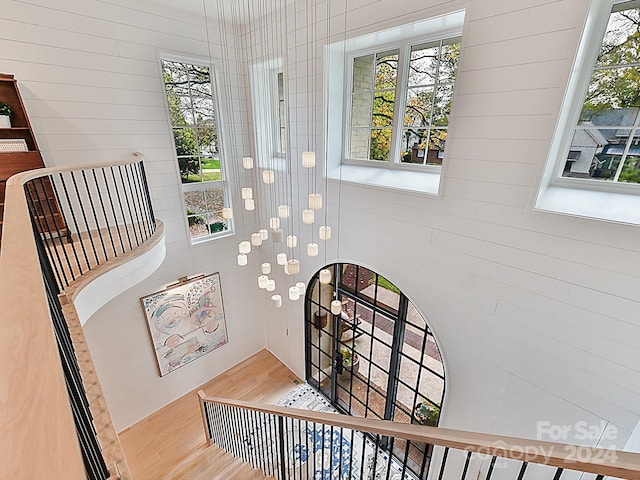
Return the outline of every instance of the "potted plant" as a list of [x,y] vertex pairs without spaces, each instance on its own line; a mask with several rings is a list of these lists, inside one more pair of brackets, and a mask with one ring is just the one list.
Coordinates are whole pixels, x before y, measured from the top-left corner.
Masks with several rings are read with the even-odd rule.
[[348,372],[354,374],[358,372],[359,364],[359,358],[357,354],[351,349],[343,348],[341,351],[343,372]]
[[6,103],[0,102],[0,128],[11,128],[11,122],[10,118],[12,111],[10,107]]
[[423,401],[418,403],[415,408],[413,416],[417,423],[428,426],[435,426],[437,425],[440,413],[440,407],[427,401]]

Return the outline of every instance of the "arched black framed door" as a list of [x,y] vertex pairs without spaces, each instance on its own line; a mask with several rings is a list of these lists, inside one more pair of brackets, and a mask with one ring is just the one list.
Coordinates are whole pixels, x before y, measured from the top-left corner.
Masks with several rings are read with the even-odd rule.
[[[334,264],[326,267],[333,273],[330,284],[321,284],[317,275],[310,281],[306,299],[306,380],[325,395],[338,410],[350,415],[391,420],[404,423],[417,423],[437,425],[445,388],[444,366],[434,337],[425,320],[405,295],[387,279],[367,268],[352,264]],[[426,478],[430,449],[425,444],[385,439],[382,446],[391,452],[420,478]],[[342,312],[338,315],[332,315],[329,304],[335,299],[342,301]]]

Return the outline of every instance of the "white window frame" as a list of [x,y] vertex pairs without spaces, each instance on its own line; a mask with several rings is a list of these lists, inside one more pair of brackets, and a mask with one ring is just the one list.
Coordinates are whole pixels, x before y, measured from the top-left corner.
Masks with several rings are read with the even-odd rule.
[[600,0],[590,2],[589,8],[582,35],[552,141],[534,205],[534,210],[633,224],[640,224],[640,184],[625,183],[593,179],[586,179],[563,177],[562,174],[571,145],[595,64],[609,20],[614,5],[627,2],[627,0]]
[[[258,167],[272,169],[278,171],[286,171],[286,153],[281,151],[278,79],[278,74],[283,73],[283,87],[285,91],[284,126],[288,126],[286,99],[286,78],[281,58],[274,58],[263,62],[252,64],[250,72],[253,119],[256,150],[256,159]],[[285,144],[286,144],[289,132],[285,132]]]
[[[171,133],[171,143],[180,190],[180,196],[184,221],[190,245],[195,245],[235,234],[235,224],[232,218],[227,220],[227,229],[220,232],[211,233],[199,237],[191,238],[185,198],[183,193],[221,188],[223,192],[224,206],[232,208],[227,161],[226,139],[220,93],[218,80],[219,76],[219,69],[218,65],[205,59],[183,55],[167,53],[160,53],[158,62],[160,69],[165,108],[169,129]],[[214,116],[220,155],[221,173],[222,179],[218,180],[188,183],[182,183],[173,131],[173,126],[170,113],[163,73],[162,61],[170,61],[203,66],[209,68],[212,97],[214,105]]]
[[[403,122],[408,90],[409,62],[412,48],[423,44],[439,42],[447,39],[459,37],[458,35],[444,37],[440,35],[434,34],[430,36],[414,37],[400,42],[372,47],[364,50],[349,52],[347,56],[347,82],[345,90],[345,96],[349,101],[345,109],[344,126],[345,135],[343,139],[343,163],[349,165],[371,166],[392,169],[398,169],[439,174],[443,166],[406,163],[400,161],[400,157],[402,137],[400,133],[405,127]],[[396,80],[394,108],[394,117],[392,125],[392,133],[390,155],[389,161],[358,159],[349,157],[350,133],[352,129],[351,125],[353,78],[353,67],[355,58],[398,50],[398,70]]]
[[[349,89],[352,81],[353,58],[363,55],[416,45],[449,38],[462,36],[465,14],[464,9],[443,15],[333,43],[325,47],[325,130],[327,134],[325,141],[327,164],[326,177],[331,180],[336,180],[372,186],[435,195],[439,194],[442,166],[414,165],[394,161],[379,161],[352,159],[347,158],[348,144],[348,135],[346,129],[350,124],[351,97]],[[400,100],[394,107],[394,114],[400,103],[404,104],[407,86],[401,85],[405,92],[395,96]],[[400,55],[399,72],[407,70],[406,55]],[[398,80],[396,88],[401,84]],[[392,138],[392,142],[400,141]]]

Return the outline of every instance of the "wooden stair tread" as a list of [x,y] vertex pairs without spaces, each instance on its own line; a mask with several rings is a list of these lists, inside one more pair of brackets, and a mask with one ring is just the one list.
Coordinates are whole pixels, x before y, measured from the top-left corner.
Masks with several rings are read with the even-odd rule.
[[228,480],[263,479],[272,477],[266,477],[262,471],[255,469],[248,463],[244,463],[239,459],[216,446],[212,445],[195,451],[194,453],[186,458],[170,472],[166,475],[163,480]]

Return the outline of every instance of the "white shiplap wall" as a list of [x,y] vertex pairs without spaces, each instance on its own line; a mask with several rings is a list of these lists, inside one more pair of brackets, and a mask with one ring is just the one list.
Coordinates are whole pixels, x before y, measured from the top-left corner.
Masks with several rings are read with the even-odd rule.
[[[94,0],[26,1],[2,0],[0,19],[0,72],[15,73],[46,164],[50,166],[114,161],[127,158],[135,151],[143,151],[156,216],[166,224],[167,257],[162,266],[154,275],[103,307],[84,327],[101,382],[118,429],[124,428],[187,392],[265,346],[263,301],[245,298],[244,285],[256,279],[236,266],[237,240],[235,236],[195,246],[189,246],[163,91],[159,53],[172,53],[208,59],[204,17],[154,7],[142,1],[114,3]],[[165,377],[160,377],[139,298],[161,289],[181,276],[220,271],[230,343]],[[229,63],[235,76],[232,90],[222,85],[224,103],[234,102],[234,113],[225,112],[226,122],[241,125],[233,139],[240,146],[232,152],[241,155],[250,146],[241,48],[232,55]],[[228,35],[222,42],[218,21],[212,18],[209,23],[212,56],[219,66],[222,48],[237,41],[232,28],[224,29]],[[212,15],[216,13],[215,2],[208,5]],[[247,219],[245,227],[250,229],[251,219]]]
[[[575,422],[584,421],[591,425],[609,424],[618,428],[617,440],[601,445],[622,448],[640,416],[640,352],[634,340],[640,335],[640,247],[637,227],[532,211],[532,205],[589,5],[585,0],[497,0],[437,1],[350,0],[345,24],[344,1],[331,2],[333,40],[344,38],[344,24],[350,37],[465,8],[466,14],[461,56],[440,197],[433,197],[343,183],[329,185],[329,220],[337,231],[325,254],[329,263],[337,258],[371,267],[401,288],[428,319],[440,343],[447,367],[447,391],[442,426],[536,438],[538,422],[573,426],[568,441],[595,445],[598,439],[575,438]],[[302,305],[288,304],[283,311],[273,311],[268,330],[269,348],[303,375],[304,337]],[[306,106],[307,84],[316,89],[311,96],[318,105],[322,90],[319,82],[307,81],[307,36],[288,34],[289,51],[298,53],[286,66],[289,86],[299,105]],[[297,108],[291,118],[294,152],[306,149],[306,109]],[[325,251],[314,261],[304,256],[302,277],[305,281],[324,264]],[[326,34],[326,15],[316,14],[317,48],[322,48]],[[298,172],[302,200],[308,190],[306,172]],[[297,18],[299,31],[307,14],[300,3]],[[317,136],[322,137],[321,108],[317,108]],[[303,230],[302,245],[311,240],[309,230]]]
[[[538,420],[561,424],[610,422],[618,427],[620,448],[640,416],[640,354],[635,344],[640,331],[637,227],[534,212],[531,207],[586,14],[586,0],[447,0],[438,1],[348,0],[347,34],[358,35],[463,8],[467,8],[461,60],[440,198],[351,185],[330,185],[329,223],[340,230],[326,252],[327,262],[339,258],[373,268],[399,286],[430,321],[445,356],[448,379],[443,426],[534,437]],[[122,429],[264,345],[303,376],[303,304],[286,302],[283,310],[264,309],[264,299],[255,286],[255,270],[235,268],[237,237],[188,248],[158,64],[158,50],[207,57],[203,19],[137,3],[70,0],[21,2],[4,0],[0,21],[0,71],[16,73],[47,163],[62,164],[121,159],[134,150],[144,151],[156,212],[167,225],[168,256],[163,266],[154,276],[104,307],[86,326],[94,359],[118,427]],[[231,344],[167,376],[159,378],[138,299],[181,276],[203,271],[221,271]],[[289,93],[292,152],[295,159],[308,145],[308,99],[321,106],[322,77],[319,64],[310,70],[316,77],[309,79],[305,2],[297,2],[297,12],[289,11],[284,57]],[[345,22],[343,0],[331,2],[332,33],[340,39]],[[324,263],[325,251],[313,262],[305,258],[300,279],[306,281]],[[308,191],[307,173],[293,169],[295,189],[303,199]],[[247,128],[238,132],[237,144],[249,145],[247,117],[239,116],[229,123]],[[326,32],[326,6],[319,4],[314,16],[319,38]],[[320,151],[322,108],[315,108],[315,143]],[[245,114],[247,93],[235,91],[239,114]],[[246,54],[260,56],[262,51],[248,41]],[[309,231],[302,230],[300,244],[310,241]],[[240,75],[234,83],[244,89],[245,81]],[[220,40],[212,38],[214,57]],[[313,188],[325,191],[320,179]],[[338,223],[338,190],[341,210]]]

